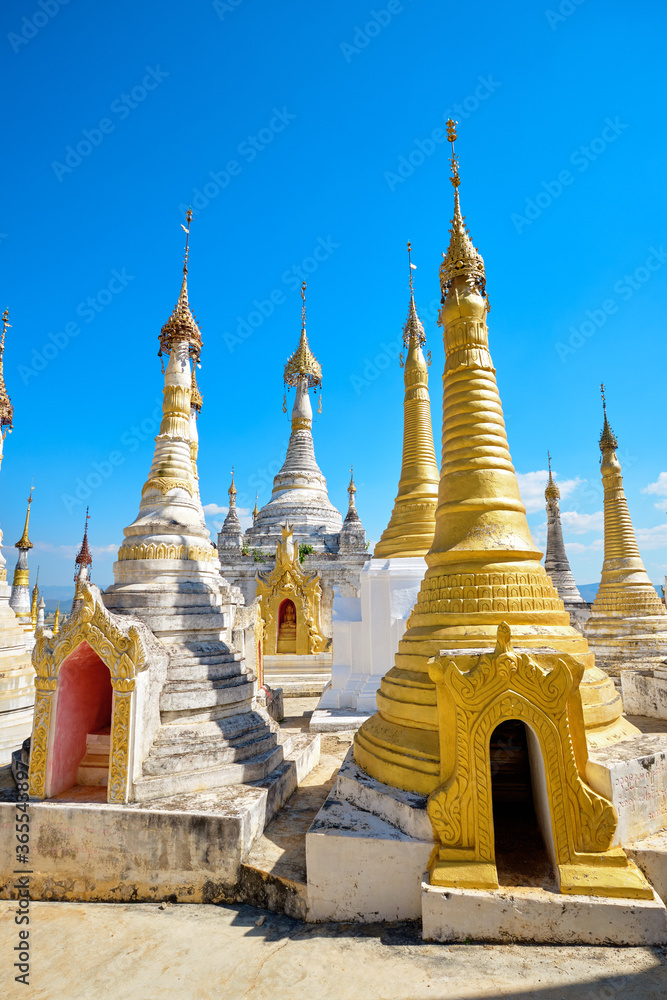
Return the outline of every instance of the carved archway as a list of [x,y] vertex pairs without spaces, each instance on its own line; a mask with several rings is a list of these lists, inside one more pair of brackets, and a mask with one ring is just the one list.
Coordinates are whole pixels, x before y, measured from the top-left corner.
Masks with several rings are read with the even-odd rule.
[[496,649],[492,653],[445,651],[429,661],[429,674],[437,689],[442,784],[429,796],[427,807],[437,843],[429,866],[432,884],[483,889],[498,888],[494,846],[490,738],[499,723],[516,719],[528,725],[537,739],[544,764],[545,798],[548,808],[553,853],[562,892],[649,898],[650,888],[621,850],[609,851],[617,820],[613,804],[590,788],[583,779],[587,756],[579,685],[584,665],[572,657],[550,653],[532,655],[513,651],[509,625],[499,625]]
[[44,630],[38,630],[32,661],[35,672],[36,697],[30,757],[30,796],[41,799],[45,797],[48,756],[53,745],[55,718],[53,703],[58,690],[61,666],[85,642],[109,670],[113,695],[111,717],[111,734],[107,802],[124,802],[128,800],[131,730],[133,723],[134,695],[137,674],[147,668],[147,654],[138,629],[133,625],[124,626],[117,616],[112,616],[103,605],[99,591],[93,585],[82,585],[82,603],[56,637],[46,634]]

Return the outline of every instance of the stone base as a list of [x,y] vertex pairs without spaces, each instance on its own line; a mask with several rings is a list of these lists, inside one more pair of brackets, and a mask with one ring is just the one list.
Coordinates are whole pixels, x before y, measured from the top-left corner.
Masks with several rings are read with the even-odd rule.
[[372,559],[360,576],[360,598],[334,596],[333,614],[333,664],[331,685],[324,691],[318,709],[337,710],[341,709],[371,715],[377,710],[376,694],[383,676],[393,665],[399,642],[405,631],[408,617],[416,601],[426,569],[425,559],[421,557],[409,558]]
[[594,609],[584,629],[584,635],[595,658],[596,665],[606,671],[610,676],[618,678],[626,668],[646,672],[661,667],[667,658],[667,616],[657,615],[640,618],[619,617],[605,618],[596,615]]
[[328,652],[306,656],[291,654],[265,656],[263,660],[264,680],[271,688],[278,687],[282,688],[284,698],[320,697],[331,678],[332,655]]
[[309,727],[310,731],[322,733],[331,732],[345,732],[356,731],[371,715],[356,713],[348,709],[316,709],[310,719]]
[[464,942],[468,940],[495,942],[529,942],[533,943],[644,946],[667,944],[667,909],[656,894],[652,900],[628,900],[557,894],[541,888],[510,888],[491,890],[466,890],[431,886],[426,878],[421,887],[422,933],[424,940],[443,942]]
[[284,718],[284,701],[282,688],[278,687],[270,688],[266,685],[258,689],[256,696],[256,702],[260,708],[263,708],[272,719],[278,723],[282,722]]
[[610,746],[590,751],[586,777],[594,789],[612,801],[618,815],[618,824],[612,846],[624,846],[656,833],[667,825],[667,734],[655,733],[646,733]]
[[662,900],[667,904],[667,830],[663,830],[658,834],[629,846],[626,853],[637,864]]
[[[289,757],[263,781],[159,799],[148,808],[143,804],[110,805],[94,798],[106,789],[76,787],[53,800],[30,803],[31,828],[30,889],[32,899],[75,901],[144,901],[213,902],[234,900],[242,859],[265,826],[319,760],[320,736],[299,736]],[[0,898],[15,898],[13,853],[6,851],[0,878]],[[0,802],[0,826],[14,829],[15,803]]]
[[621,684],[624,709],[628,714],[667,720],[667,671],[664,667],[643,673],[635,670],[621,670]]

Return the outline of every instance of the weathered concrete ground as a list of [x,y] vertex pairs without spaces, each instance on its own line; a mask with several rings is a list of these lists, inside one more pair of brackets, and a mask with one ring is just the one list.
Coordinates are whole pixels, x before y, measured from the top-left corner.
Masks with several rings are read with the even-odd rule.
[[32,974],[29,987],[14,983],[12,967],[14,943],[13,903],[0,902],[0,996],[8,1000],[20,997],[42,1000],[237,1000],[423,1000],[502,997],[527,1000],[663,1000],[667,993],[667,961],[660,949],[631,948],[459,945],[428,945],[421,942],[417,925],[310,925],[245,906],[129,904],[32,903],[31,911]]
[[[667,995],[667,950],[632,948],[422,944],[419,925],[308,924],[246,905],[190,905],[31,903],[31,986],[14,983],[13,950],[18,940],[13,920],[16,903],[1,901],[0,906],[0,996],[5,1000],[24,997],[34,1000],[222,1000],[446,1000],[501,997],[517,1000],[663,1000]],[[281,820],[257,843],[253,860],[284,878],[303,879],[301,854]],[[317,699],[289,699],[285,728],[304,729]],[[324,766],[333,774],[350,741],[327,735],[323,743]],[[317,780],[313,788],[304,787],[301,811],[308,812],[308,797],[317,798]]]

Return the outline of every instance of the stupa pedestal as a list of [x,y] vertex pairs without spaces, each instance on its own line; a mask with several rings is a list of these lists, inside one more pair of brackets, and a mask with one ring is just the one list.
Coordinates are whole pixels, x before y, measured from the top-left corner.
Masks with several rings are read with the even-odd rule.
[[[634,940],[667,941],[667,911],[637,866],[617,844],[640,834],[641,823],[629,833],[628,808],[618,793],[626,768],[640,767],[649,746],[625,718],[612,680],[597,665],[584,637],[574,629],[531,538],[509,450],[495,370],[488,345],[486,278],[483,259],[472,243],[460,210],[458,160],[452,153],[452,180],[456,196],[450,243],[440,269],[445,356],[441,477],[433,543],[426,557],[427,571],[393,666],[383,678],[377,696],[378,711],[356,732],[352,754],[358,772],[343,777],[308,831],[308,873],[316,920],[335,909],[340,919],[378,919],[380,907],[363,890],[374,880],[384,911],[394,919],[406,898],[431,937],[439,937],[430,906],[459,894],[468,910],[456,933],[475,938],[474,901],[488,895],[489,934],[537,940],[560,919],[569,941],[626,941],[638,908],[650,913]],[[489,912],[504,897],[518,898],[542,890],[528,920],[515,920],[514,930]],[[429,842],[426,880],[439,891],[416,898]],[[591,914],[605,911],[609,918],[594,922]],[[455,140],[454,122],[449,121],[448,138]],[[354,859],[363,851],[363,872]],[[520,903],[509,903],[520,918]],[[380,861],[371,876],[372,858]]]
[[384,675],[392,665],[410,613],[415,603],[426,568],[425,560],[423,556],[410,558],[373,558],[360,575],[360,598],[335,596],[334,601],[333,638],[334,659],[330,683],[325,690],[310,723],[311,731],[322,732],[356,728],[375,711],[377,691]]
[[30,658],[33,636],[19,622],[13,610],[9,607],[10,589],[5,579],[1,579],[4,570],[4,559],[0,554],[0,766],[10,763],[13,753],[21,748],[23,742],[31,732],[35,697],[34,674]]
[[[667,657],[667,612],[647,573],[640,555],[624,489],[621,466],[616,453],[618,442],[608,422],[603,388],[603,428],[599,441],[601,456],[601,472],[604,494],[604,558],[600,584],[584,633],[599,665],[612,677],[620,689],[622,673],[626,670],[637,671],[646,675],[662,668]],[[639,688],[630,680],[628,693]]]
[[647,670],[622,669],[620,675],[624,707],[628,714],[652,718],[667,720],[667,665],[663,664]]

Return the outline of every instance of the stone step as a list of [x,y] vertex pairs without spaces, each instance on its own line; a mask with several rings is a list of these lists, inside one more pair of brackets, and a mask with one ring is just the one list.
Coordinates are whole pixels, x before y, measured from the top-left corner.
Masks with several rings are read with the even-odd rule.
[[86,741],[86,749],[87,753],[96,754],[109,754],[111,741],[110,730],[110,726],[94,733],[87,734]]
[[187,745],[198,744],[222,738],[231,741],[238,738],[242,738],[247,734],[261,729],[266,726],[277,732],[277,728],[262,710],[254,710],[215,721],[205,721],[195,722],[191,720],[174,722],[161,726],[153,741],[154,746],[179,742]]
[[237,892],[239,901],[305,921],[308,911],[306,865],[306,833],[335,782],[340,759],[330,754],[320,756],[320,762],[302,781],[281,810],[264,829],[242,861]]
[[82,786],[107,786],[108,782],[109,766],[109,753],[93,753],[87,752],[79,764],[77,772],[77,785]]
[[164,686],[160,699],[160,712],[185,712],[221,706],[229,706],[253,699],[254,679],[248,679],[247,674],[234,678],[218,682],[190,684],[186,682],[169,682]]
[[191,750],[185,753],[174,749],[169,753],[164,746],[161,753],[150,753],[143,766],[143,775],[157,775],[174,774],[186,771],[200,771],[220,765],[239,763],[252,759],[256,760],[276,749],[276,735],[268,729],[260,736],[256,736],[231,744],[220,740],[217,746],[211,744],[196,751]]
[[217,763],[204,768],[157,775],[144,775],[135,782],[135,793],[138,801],[144,802],[167,796],[175,796],[243,783],[255,783],[265,779],[286,760],[293,748],[294,737],[282,743],[275,742],[269,750],[240,762]]
[[224,680],[238,675],[242,672],[248,677],[242,658],[224,660],[219,658],[218,662],[212,661],[201,664],[192,663],[187,665],[169,666],[167,670],[167,682],[192,682],[196,683],[209,680],[213,681]]

